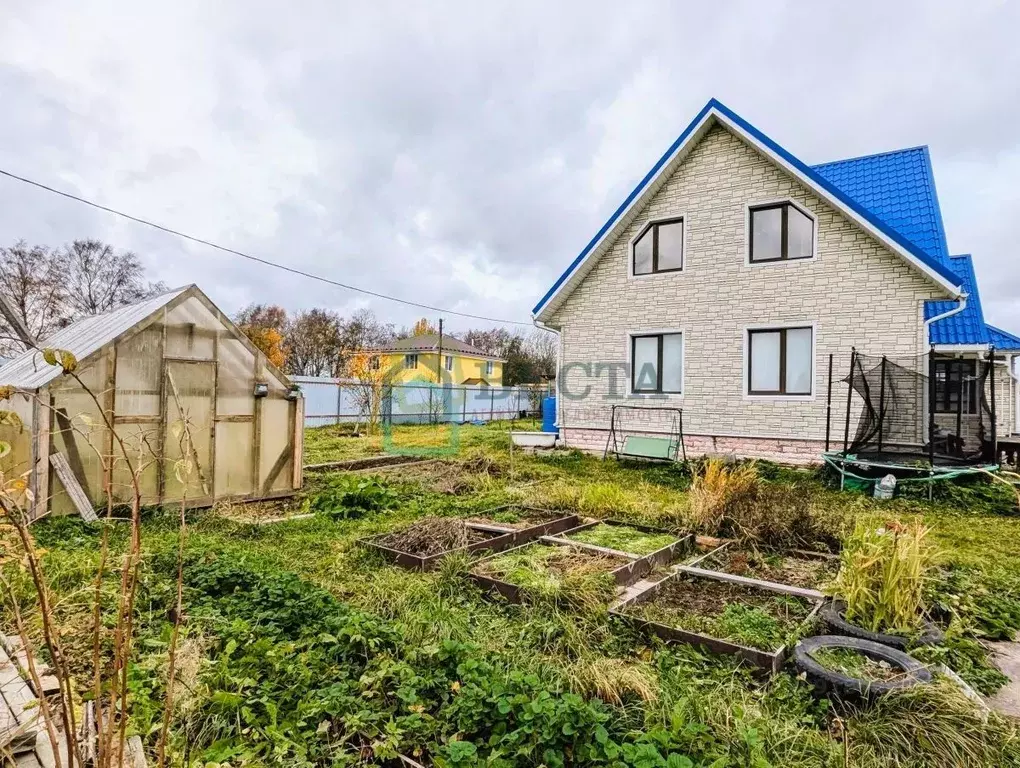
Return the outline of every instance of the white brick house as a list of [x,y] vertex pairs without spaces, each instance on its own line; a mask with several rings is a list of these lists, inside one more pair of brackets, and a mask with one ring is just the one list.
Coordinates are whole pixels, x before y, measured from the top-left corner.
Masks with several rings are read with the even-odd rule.
[[[992,346],[1004,353],[995,369],[998,436],[1008,436],[1016,427],[1016,383],[1009,372],[1013,353],[1020,354],[1020,339],[984,324],[969,257],[949,257],[925,147],[810,168],[720,103],[712,99],[533,310],[536,324],[560,332],[557,423],[564,444],[599,451],[605,447],[612,404],[682,407],[688,453],[724,453],[814,462],[825,447],[827,416],[834,448],[842,448],[851,348],[873,356],[920,360],[935,343],[940,351],[977,358]],[[657,433],[665,429],[660,412],[628,415],[627,433]],[[830,353],[834,357],[831,409],[828,403]],[[855,428],[861,404],[850,408]],[[949,396],[943,382],[937,397]]]

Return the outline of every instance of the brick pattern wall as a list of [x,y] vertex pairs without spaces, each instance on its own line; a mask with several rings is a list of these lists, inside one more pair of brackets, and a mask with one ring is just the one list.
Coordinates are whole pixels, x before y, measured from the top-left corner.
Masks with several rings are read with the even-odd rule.
[[[718,125],[705,136],[580,285],[555,312],[550,324],[561,330],[560,422],[566,441],[593,442],[585,430],[605,431],[613,402],[682,407],[688,433],[732,440],[728,445],[751,450],[743,441],[753,437],[762,451],[779,439],[816,454],[825,437],[828,354],[834,354],[832,437],[841,448],[847,388],[841,381],[848,372],[851,346],[875,356],[913,357],[928,351],[923,336],[923,300],[946,297],[940,289],[779,168]],[[745,330],[749,325],[815,323],[814,395],[811,399],[749,398],[744,395]],[[810,260],[760,265],[747,265],[747,205],[789,198],[816,216],[816,257]],[[684,332],[684,394],[649,399],[627,395],[628,333],[675,328]],[[685,215],[684,271],[639,278],[628,277],[629,243],[651,218]],[[628,415],[632,430],[667,431],[670,416],[649,413],[645,419]],[[851,429],[855,428],[859,402],[853,408]]]

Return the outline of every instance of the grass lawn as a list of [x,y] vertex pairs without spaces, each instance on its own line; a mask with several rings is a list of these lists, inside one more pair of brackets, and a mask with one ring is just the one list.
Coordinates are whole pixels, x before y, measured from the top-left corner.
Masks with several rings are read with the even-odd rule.
[[[359,538],[400,529],[424,517],[476,517],[500,505],[534,506],[651,525],[678,535],[700,531],[691,511],[690,471],[674,466],[625,464],[571,452],[534,457],[508,452],[510,425],[398,427],[391,438],[398,450],[436,449],[438,461],[357,475],[353,482],[340,473],[308,474],[304,497],[315,516],[262,526],[227,507],[189,513],[184,550],[185,615],[168,749],[171,765],[383,766],[401,752],[438,766],[714,766],[1020,766],[1020,750],[1011,724],[994,716],[986,721],[954,687],[940,684],[864,711],[846,710],[814,697],[810,686],[790,671],[764,681],[725,658],[651,640],[612,622],[601,599],[565,604],[554,595],[516,606],[486,598],[466,576],[474,562],[458,555],[424,575],[389,565],[357,543]],[[941,551],[942,570],[930,587],[929,602],[953,617],[946,647],[925,651],[927,661],[943,661],[985,691],[1002,682],[985,661],[979,637],[1008,637],[1020,623],[1020,518],[1003,514],[1011,500],[986,484],[939,492],[935,502],[907,498],[882,503],[830,489],[818,473],[759,465],[761,484],[796,489],[812,512],[849,520],[923,517]],[[142,576],[137,603],[138,654],[131,671],[131,729],[153,750],[162,718],[179,540],[176,509],[148,511],[144,524]],[[86,690],[91,660],[91,585],[99,555],[100,534],[75,518],[44,520],[33,526],[69,658]],[[306,432],[307,463],[376,455],[385,448],[382,437],[349,437],[329,427]],[[31,588],[15,557],[0,562],[30,626],[39,624]],[[117,592],[115,572],[104,587],[104,605],[111,608]],[[114,550],[124,549],[127,528],[113,533]],[[726,616],[739,634],[748,617]],[[6,603],[0,623],[11,629]],[[302,500],[280,504],[295,512]]]

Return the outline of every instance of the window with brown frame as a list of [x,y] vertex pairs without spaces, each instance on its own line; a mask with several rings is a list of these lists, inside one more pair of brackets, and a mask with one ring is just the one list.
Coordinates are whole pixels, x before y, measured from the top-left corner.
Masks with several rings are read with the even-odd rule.
[[682,394],[683,362],[683,333],[664,333],[635,335],[631,336],[631,362],[632,392],[636,394]]
[[654,222],[648,226],[634,242],[632,248],[633,275],[644,275],[658,273],[681,271],[683,267],[684,249],[684,219],[679,217],[673,219]]
[[813,349],[813,328],[799,327],[758,329],[748,330],[748,371],[747,390],[749,395],[784,396],[812,395]]
[[963,414],[974,414],[978,412],[977,401],[977,369],[976,360],[959,359],[961,360],[935,360],[935,412],[940,413],[957,413],[958,407]]
[[750,262],[757,263],[811,258],[814,254],[814,220],[792,203],[779,203],[752,207],[750,211],[750,227],[749,244]]

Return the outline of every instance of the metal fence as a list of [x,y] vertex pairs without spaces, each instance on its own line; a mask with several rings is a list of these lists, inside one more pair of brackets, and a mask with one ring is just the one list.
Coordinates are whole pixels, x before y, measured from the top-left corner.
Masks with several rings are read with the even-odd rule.
[[[384,423],[401,424],[488,421],[540,416],[542,398],[551,392],[551,385],[529,385],[513,387],[474,385],[444,385],[417,382],[413,383],[381,385],[381,418]],[[365,385],[355,380],[298,376],[292,376],[291,380],[300,386],[305,399],[305,427],[314,427],[364,421],[363,394]]]

